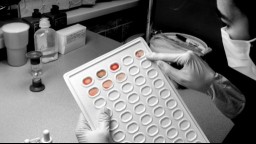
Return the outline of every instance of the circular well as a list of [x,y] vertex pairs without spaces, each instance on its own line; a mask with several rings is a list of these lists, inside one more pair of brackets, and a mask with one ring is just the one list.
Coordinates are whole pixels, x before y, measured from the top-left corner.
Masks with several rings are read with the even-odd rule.
[[87,87],[88,86],[92,85],[93,83],[93,79],[91,77],[87,77],[83,79],[83,85]]
[[133,86],[131,83],[127,83],[123,85],[122,88],[122,89],[124,93],[128,93],[132,91],[134,87]]
[[189,121],[185,120],[181,121],[179,124],[179,128],[180,126],[181,130],[185,131],[189,129],[191,125]]
[[127,56],[123,58],[123,63],[125,66],[129,66],[129,65],[133,64],[134,61],[132,57],[131,56]]
[[149,60],[145,60],[141,62],[141,64],[142,68],[147,69],[151,67],[152,65],[152,64]]
[[157,107],[152,111],[154,111],[154,115],[158,118],[164,115],[165,113],[165,111],[163,107],[159,106]]
[[124,140],[126,136],[125,133],[126,132],[121,131],[117,131],[117,132],[113,134],[113,140],[118,143]]
[[95,88],[90,89],[89,92],[88,92],[90,97],[95,97],[99,95],[100,94],[100,90],[99,89],[95,87]]
[[192,131],[190,131],[186,133],[186,138],[189,139],[187,140],[191,142],[194,141],[197,137],[197,136],[196,132],[195,132],[191,130]]
[[152,69],[148,71],[147,74],[150,79],[153,79],[157,77],[158,75],[158,74],[157,70],[153,69]]
[[144,104],[140,103],[141,104],[137,104],[134,108],[135,113],[139,115],[143,114],[146,110],[146,106]]
[[158,79],[153,82],[153,83],[155,87],[155,88],[159,89],[163,87],[165,83],[164,82],[163,80],[159,79]]
[[120,70],[120,65],[118,63],[114,63],[110,65],[110,69],[112,72],[116,72]]
[[159,102],[158,98],[156,96],[152,96],[148,98],[147,101],[148,105],[152,107],[156,106]]
[[145,126],[149,125],[153,120],[154,119],[150,116],[152,115],[146,114],[142,116],[141,119],[141,123]]
[[155,138],[154,139],[154,143],[166,143],[165,138],[163,136],[159,136]]
[[121,73],[116,75],[117,82],[121,83],[127,80],[127,75],[125,73]]
[[135,52],[135,54],[136,58],[140,59],[144,57],[145,56],[145,52],[143,50],[139,50]]
[[130,134],[134,134],[139,131],[139,125],[135,122],[133,122],[127,125],[127,129]]
[[171,128],[167,131],[167,135],[169,139],[173,139],[177,137],[178,136],[178,132],[175,128]]
[[168,101],[167,99],[166,106],[171,110],[172,110],[177,107],[178,103],[173,99],[169,99]]
[[119,101],[115,103],[114,106],[115,110],[118,112],[120,112],[126,109],[127,106],[125,102],[123,101]]
[[130,75],[134,76],[138,74],[140,71],[140,70],[137,66],[133,66],[129,68],[129,71]]
[[133,116],[131,112],[127,111],[123,112],[125,113],[122,113],[120,117],[121,117],[122,122],[126,123],[132,120],[133,118]]
[[103,83],[102,85],[104,89],[107,90],[111,89],[114,85],[112,81],[110,80],[108,80],[104,82]]
[[170,90],[165,89],[160,91],[160,95],[162,99],[166,99],[170,97],[171,95],[171,94]]
[[134,104],[138,102],[140,99],[139,95],[136,93],[134,93],[128,96],[128,100],[130,104]]
[[146,78],[142,76],[139,76],[135,78],[135,81],[136,85],[141,86],[145,84],[146,82]]
[[119,126],[118,121],[116,120],[111,120],[110,125],[110,131],[112,131],[116,130]]
[[142,88],[141,87],[141,91],[142,95],[147,96],[149,96],[152,92],[153,90],[150,88],[152,87],[146,86]]
[[108,96],[109,100],[114,101],[120,98],[121,94],[116,90],[112,90],[114,91],[109,92]]
[[139,133],[133,137],[135,143],[144,143],[146,141],[146,137],[143,133]]
[[99,109],[104,108],[102,107],[106,106],[107,103],[105,99],[103,98],[99,98],[95,100],[94,103],[95,107]]
[[160,120],[160,124],[162,128],[167,128],[171,126],[172,122],[170,118],[166,117],[165,117]]
[[147,130],[147,134],[152,137],[158,134],[159,131],[157,126],[156,125],[152,125],[148,127]]
[[102,79],[106,77],[107,76],[107,72],[105,70],[101,70],[97,72],[97,77],[100,79]]
[[174,119],[179,120],[184,117],[184,114],[182,110],[178,109],[179,110],[175,110],[173,113],[173,115]]

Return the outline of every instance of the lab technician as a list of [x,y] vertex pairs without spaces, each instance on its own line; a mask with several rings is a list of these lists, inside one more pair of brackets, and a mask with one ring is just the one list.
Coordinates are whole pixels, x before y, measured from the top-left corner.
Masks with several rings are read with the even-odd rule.
[[[158,48],[158,52],[147,56],[147,58],[158,63],[159,67],[174,81],[188,88],[199,91],[211,96],[213,103],[219,108],[222,113],[234,121],[236,125],[224,142],[244,142],[252,140],[255,136],[253,134],[255,130],[255,122],[252,120],[255,113],[254,108],[256,84],[256,52],[253,44],[256,40],[256,10],[255,5],[252,0],[217,0],[218,13],[221,20],[225,25],[221,30],[224,48],[225,50],[229,68],[228,73],[225,77],[211,69],[209,65],[200,58],[190,51],[182,53],[160,53]],[[99,118],[99,128],[93,132],[82,114],[79,119],[76,134],[79,142],[83,143],[88,142],[92,142],[105,143],[109,142],[110,137],[109,130],[110,116],[110,111],[106,108],[101,111]],[[184,67],[181,69],[176,69],[165,62],[176,63]]]

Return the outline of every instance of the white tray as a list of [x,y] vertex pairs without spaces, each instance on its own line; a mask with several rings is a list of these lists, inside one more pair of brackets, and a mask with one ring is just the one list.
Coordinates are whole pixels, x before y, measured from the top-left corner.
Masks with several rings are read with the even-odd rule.
[[[95,129],[98,125],[98,114],[100,109],[105,106],[112,111],[111,128],[111,134],[114,142],[124,142],[157,143],[164,142],[168,143],[175,142],[198,142],[209,143],[207,138],[170,81],[161,71],[156,64],[149,61],[144,56],[140,58],[136,58],[136,52],[142,50],[145,54],[152,53],[146,42],[141,38],[135,40],[100,57],[69,72],[64,75],[64,78],[75,99],[92,128]],[[102,85],[106,80],[110,80],[113,82],[113,86],[109,89],[105,90]],[[125,80],[117,83],[116,76],[123,72],[127,76]],[[117,72],[110,71],[110,66],[117,62],[120,66]],[[101,70],[105,70],[107,73],[106,77],[99,79],[96,74]],[[95,96],[90,96],[89,91],[95,87],[99,89],[100,92]],[[88,86],[83,84],[83,80],[88,77],[92,77],[92,83]]]

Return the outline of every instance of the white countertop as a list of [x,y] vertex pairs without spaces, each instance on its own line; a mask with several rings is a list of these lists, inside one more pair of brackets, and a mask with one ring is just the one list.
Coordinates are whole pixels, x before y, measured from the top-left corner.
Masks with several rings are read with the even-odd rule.
[[68,25],[76,23],[93,18],[105,15],[116,12],[134,7],[138,5],[139,1],[140,0],[115,0],[108,2],[104,2],[96,3],[96,5],[91,8],[80,8],[67,12]]

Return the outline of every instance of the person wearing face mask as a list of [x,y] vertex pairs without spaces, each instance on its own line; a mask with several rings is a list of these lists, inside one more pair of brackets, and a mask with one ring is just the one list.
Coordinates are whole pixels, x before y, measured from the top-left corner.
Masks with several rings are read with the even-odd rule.
[[[222,21],[226,26],[221,29],[223,43],[229,67],[226,71],[225,76],[216,72],[204,61],[199,57],[190,51],[173,53],[165,53],[158,50],[160,48],[154,49],[154,46],[151,47],[153,51],[158,52],[147,56],[148,60],[156,61],[163,72],[173,80],[181,85],[191,89],[196,90],[211,96],[213,102],[220,110],[224,115],[233,120],[236,125],[224,142],[243,142],[250,141],[254,132],[249,132],[255,128],[253,119],[254,109],[254,90],[256,90],[256,50],[254,53],[255,48],[253,44],[256,40],[256,24],[254,2],[247,0],[217,0],[218,13]],[[77,137],[80,142],[87,142],[98,141],[91,138],[97,137],[101,137],[100,142],[109,142],[109,117],[107,112],[103,112],[101,120],[106,123],[95,131],[91,131],[90,127],[84,117],[80,115],[77,131]],[[176,63],[184,67],[181,69],[177,69],[169,65],[168,63]],[[165,49],[169,47],[161,47]]]
[[[156,50],[153,45],[152,49],[158,52],[148,56],[148,59],[157,62],[159,66],[171,79],[184,86],[207,94],[211,96],[212,100],[222,113],[234,121],[236,125],[224,142],[244,142],[249,141],[253,135],[250,129],[254,130],[255,126],[254,125],[253,116],[255,107],[254,106],[254,90],[256,90],[256,47],[253,45],[256,44],[256,21],[255,14],[256,10],[252,1],[240,0],[217,0],[218,16],[219,14],[221,20],[226,26],[221,29],[223,44],[229,68],[225,74],[225,77],[213,71],[207,63],[190,51],[182,53],[159,53],[159,49]],[[184,67],[181,69],[176,69],[165,62],[176,63]]]

